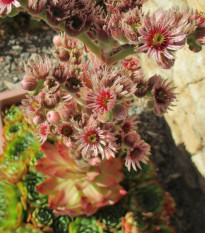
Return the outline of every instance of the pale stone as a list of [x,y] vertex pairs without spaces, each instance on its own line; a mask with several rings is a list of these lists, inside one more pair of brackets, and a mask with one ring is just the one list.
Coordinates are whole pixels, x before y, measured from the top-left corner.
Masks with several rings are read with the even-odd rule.
[[205,1],[203,0],[187,0],[188,5],[193,8],[196,9],[201,10],[199,11],[204,11],[205,13]]
[[171,8],[174,7],[178,7],[182,8],[183,6],[183,8],[187,6],[187,1],[185,0],[148,0],[143,6],[143,11],[146,12],[148,11],[153,12],[158,9],[161,8],[166,10]]
[[202,148],[204,149],[200,151],[193,156],[192,155],[192,160],[197,166],[197,167],[203,176],[205,177],[205,148]]
[[[174,53],[176,59],[173,67],[169,70],[165,70],[159,67],[156,63],[154,56],[148,60],[146,53],[140,54],[142,68],[146,78],[150,78],[153,75],[158,74],[166,79],[173,80],[175,86],[177,87],[176,92],[178,93],[176,106],[172,108],[174,110],[168,112],[165,117],[171,129],[173,137],[177,145],[178,144],[184,144],[188,152],[192,154],[192,159],[201,173],[205,178],[205,122],[204,124],[205,111],[205,45],[200,53],[194,53],[188,49],[188,45],[185,45],[184,48]],[[174,6],[179,6],[180,8],[184,8],[188,6],[205,12],[205,0],[171,0],[173,1],[165,0],[148,0],[146,4],[143,7],[143,11],[146,12],[150,10],[152,12],[160,8],[164,9],[168,9]]]

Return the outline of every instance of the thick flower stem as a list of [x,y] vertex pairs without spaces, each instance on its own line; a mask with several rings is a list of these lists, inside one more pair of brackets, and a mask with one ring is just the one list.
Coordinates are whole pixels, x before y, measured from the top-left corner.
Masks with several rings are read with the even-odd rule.
[[123,48],[118,52],[113,55],[106,56],[105,59],[106,64],[110,65],[113,64],[117,63],[119,60],[123,59],[128,56],[133,54],[137,52],[133,51],[135,50],[135,46],[127,45],[129,46],[123,46]]
[[[125,45],[121,46],[122,49],[118,52],[113,55],[109,55],[111,54],[111,51],[109,51],[105,53],[103,53],[103,45],[98,45],[90,39],[86,33],[87,32],[85,32],[75,37],[85,44],[86,47],[99,58],[105,62],[106,64],[110,65],[115,63],[129,55],[133,54],[134,52],[135,47],[134,47],[130,45]],[[46,17],[45,12],[38,15],[39,19],[40,19],[44,20],[49,26],[49,24]],[[26,6],[26,0],[19,0],[20,3],[26,12],[27,11]],[[58,29],[62,31],[65,31],[65,26],[63,22],[62,24],[56,27]],[[53,26],[51,25],[50,25],[51,27]]]
[[85,107],[85,103],[78,97],[77,96],[76,94],[69,92],[69,96],[70,95],[75,99],[78,104],[84,107]]
[[84,43],[90,50],[92,52],[98,57],[101,58],[101,48],[99,47],[87,36],[85,32],[77,36],[77,40],[78,39]]

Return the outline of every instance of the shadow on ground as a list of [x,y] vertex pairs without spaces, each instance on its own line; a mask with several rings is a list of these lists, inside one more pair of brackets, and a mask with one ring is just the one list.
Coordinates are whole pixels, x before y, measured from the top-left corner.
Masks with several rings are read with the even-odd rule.
[[191,160],[191,156],[185,149],[183,145],[176,146],[174,142],[169,128],[164,118],[155,116],[151,111],[145,111],[140,116],[139,132],[144,140],[151,145],[152,154],[151,158],[157,166],[157,171],[160,183],[162,184],[165,190],[169,191],[175,200],[177,207],[177,209],[173,223],[176,227],[176,233],[204,233],[205,225],[205,179],[201,175]]

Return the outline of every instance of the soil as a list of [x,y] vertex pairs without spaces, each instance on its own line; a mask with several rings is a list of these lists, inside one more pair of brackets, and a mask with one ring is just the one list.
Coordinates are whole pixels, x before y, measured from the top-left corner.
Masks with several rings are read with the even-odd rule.
[[[151,111],[143,111],[140,115],[139,133],[140,133],[143,139],[151,145],[152,154],[151,158],[157,166],[156,170],[158,174],[159,180],[165,190],[169,191],[175,200],[176,201],[177,209],[173,222],[176,227],[176,233],[204,233],[205,225],[205,180],[199,173],[190,159],[191,155],[187,153],[183,145],[176,146],[174,142],[169,128],[164,118],[155,116]],[[50,56],[51,52],[48,50],[52,48],[52,38],[55,32],[48,30],[47,26],[41,23],[35,24],[26,16],[22,14],[14,18],[14,21],[9,20],[2,22],[0,19],[0,91],[13,88],[14,86],[18,85],[24,74],[23,65],[31,55],[37,53],[41,55],[45,54]]]
[[171,132],[164,118],[158,117],[150,111],[145,111],[140,116],[141,122],[139,126],[139,132],[143,139],[151,145],[151,159],[157,166],[158,179],[166,191],[170,192],[176,203],[176,211],[173,223],[176,227],[176,233],[204,233],[205,225],[205,179],[200,174],[191,160],[191,156],[185,149],[183,145],[176,146],[172,137]]

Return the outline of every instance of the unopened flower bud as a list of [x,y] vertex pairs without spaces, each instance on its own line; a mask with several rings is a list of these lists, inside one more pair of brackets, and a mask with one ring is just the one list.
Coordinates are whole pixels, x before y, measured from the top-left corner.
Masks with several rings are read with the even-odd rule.
[[62,65],[58,64],[60,65],[56,65],[53,70],[53,73],[52,74],[55,79],[61,84],[65,82],[67,78],[68,74],[68,71],[66,67]]
[[128,112],[127,114],[127,108],[120,104],[116,104],[113,110],[113,118],[117,120],[124,120],[127,116]]
[[70,56],[69,52],[63,48],[58,48],[58,49],[54,51],[54,56],[59,60],[62,62],[65,62],[69,60]]
[[36,79],[28,75],[25,75],[23,79],[20,84],[23,89],[28,91],[32,91],[36,89],[37,85],[37,81],[35,80]]
[[63,104],[65,105],[61,106],[57,109],[60,115],[62,121],[69,121],[72,115],[73,109],[71,105],[69,104]]
[[39,112],[35,114],[33,118],[33,123],[36,125],[38,125],[44,122],[45,118],[43,114]]
[[54,111],[49,111],[47,114],[47,119],[49,123],[54,124],[58,124],[60,120],[60,116],[58,112]]
[[59,47],[62,46],[62,39],[59,35],[55,35],[53,38],[53,43],[55,47]]
[[42,101],[45,97],[46,93],[44,92],[39,92],[38,96]]
[[128,147],[133,147],[136,141],[140,139],[140,136],[135,132],[131,132],[129,133],[124,137],[124,141],[125,145],[130,146]]
[[44,103],[45,107],[49,108],[50,109],[55,107],[60,100],[61,96],[60,97],[60,93],[56,92],[58,93],[52,94],[46,94],[45,96]]
[[146,95],[149,88],[149,86],[147,82],[142,78],[139,78],[135,80],[135,81],[137,85],[136,84],[136,89],[135,93],[134,93],[136,97],[140,98],[145,96]]
[[27,8],[28,12],[34,15],[37,15],[43,12],[45,8],[47,1],[48,0],[28,0],[27,3]]

